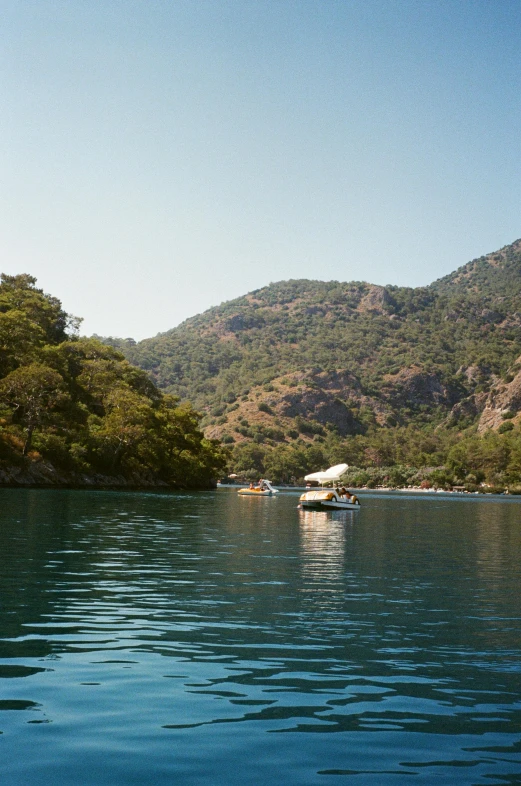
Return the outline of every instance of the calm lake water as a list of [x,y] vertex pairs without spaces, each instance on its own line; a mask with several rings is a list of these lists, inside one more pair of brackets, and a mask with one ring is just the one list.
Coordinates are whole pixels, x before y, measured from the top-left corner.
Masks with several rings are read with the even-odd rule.
[[521,499],[364,494],[360,511],[329,514],[298,511],[296,492],[285,492],[274,498],[242,498],[229,488],[210,492],[173,495],[0,489],[0,780],[3,786],[147,785],[214,786],[303,786],[319,784],[521,784]]

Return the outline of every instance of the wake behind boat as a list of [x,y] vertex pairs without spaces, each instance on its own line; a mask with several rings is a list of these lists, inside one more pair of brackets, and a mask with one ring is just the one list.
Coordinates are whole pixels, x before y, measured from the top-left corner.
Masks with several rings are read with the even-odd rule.
[[257,485],[252,484],[247,488],[242,488],[238,490],[238,494],[244,495],[259,496],[270,496],[279,493],[277,489],[273,487],[270,481],[265,479],[261,479]]
[[312,473],[304,477],[307,482],[316,482],[320,483],[322,487],[328,484],[338,484],[333,488],[323,488],[310,490],[301,495],[300,500],[300,507],[305,509],[326,510],[359,510],[360,504],[357,497],[346,489],[338,486],[340,479],[348,468],[348,464],[340,464],[332,467],[325,471]]

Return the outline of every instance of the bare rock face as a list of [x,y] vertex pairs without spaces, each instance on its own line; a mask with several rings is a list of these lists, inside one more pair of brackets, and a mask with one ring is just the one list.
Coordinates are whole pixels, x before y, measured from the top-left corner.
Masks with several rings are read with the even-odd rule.
[[281,416],[292,418],[300,417],[313,420],[323,425],[330,424],[334,426],[342,436],[359,433],[363,430],[360,423],[356,419],[344,400],[335,394],[340,391],[323,389],[318,387],[303,387],[291,391],[282,396],[277,403],[276,409]]
[[478,381],[481,374],[481,369],[477,366],[469,366],[466,368],[458,369],[458,373],[463,373],[467,379],[467,383],[471,384],[477,384]]
[[313,420],[323,425],[333,425],[342,436],[362,433],[365,429],[351,409],[349,402],[357,408],[362,407],[373,411],[376,422],[383,426],[394,414],[393,410],[383,402],[363,394],[360,381],[347,370],[327,371],[311,371],[306,374],[294,375],[295,380],[299,376],[300,387],[289,391],[277,401],[275,408],[280,416],[290,418],[302,417]]
[[396,375],[388,375],[382,392],[386,400],[393,405],[416,407],[423,405],[433,406],[450,404],[453,400],[453,395],[449,389],[439,381],[436,375],[427,373],[418,367],[403,369]]
[[337,370],[335,371],[320,371],[312,372],[311,379],[314,384],[323,389],[344,397],[361,395],[361,385],[359,380],[348,370]]
[[450,414],[447,420],[447,424],[452,425],[468,419],[474,420],[485,409],[487,398],[487,393],[476,393],[458,402],[453,406]]
[[[513,379],[507,383],[501,382],[493,387],[487,397],[486,401],[478,426],[478,432],[482,433],[490,429],[497,429],[504,421],[504,415],[507,413],[514,413],[513,421],[515,422],[521,419],[521,371],[519,371]],[[519,358],[516,365],[521,362],[521,358]]]
[[305,389],[302,393],[288,394],[280,403],[280,413],[286,417],[298,417],[309,418],[324,425],[330,424],[336,427],[341,435],[353,434],[361,431],[360,425],[346,405],[337,399],[320,390]]
[[385,287],[375,285],[371,285],[367,293],[362,298],[358,307],[360,311],[370,311],[376,313],[383,313],[386,311],[386,307],[392,304],[392,299]]

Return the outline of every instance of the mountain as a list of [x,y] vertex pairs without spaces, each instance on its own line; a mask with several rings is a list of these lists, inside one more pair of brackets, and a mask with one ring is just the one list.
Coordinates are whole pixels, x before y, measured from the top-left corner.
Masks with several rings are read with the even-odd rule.
[[207,437],[217,438],[232,446],[236,468],[270,472],[276,478],[340,460],[365,468],[389,465],[445,466],[457,443],[480,434],[518,432],[521,419],[521,239],[509,246],[473,261],[424,288],[384,287],[362,282],[292,280],[275,283],[197,315],[170,331],[137,343],[130,339],[103,339],[148,373],[159,388],[191,402],[203,415],[202,426]]
[[365,432],[371,423],[384,427],[416,423],[421,424],[476,420],[480,412],[490,408],[500,390],[509,407],[517,407],[515,396],[509,398],[506,388],[517,372],[516,360],[521,354],[521,241],[474,261],[425,288],[380,287],[362,282],[347,283],[294,280],[269,285],[190,319],[171,331],[135,344],[132,340],[103,339],[120,349],[130,361],[147,371],[159,388],[189,400],[204,413],[206,434],[216,437],[231,435],[239,442],[251,436],[236,430],[245,419],[273,432],[266,438],[292,440],[292,432],[334,429],[343,436]]

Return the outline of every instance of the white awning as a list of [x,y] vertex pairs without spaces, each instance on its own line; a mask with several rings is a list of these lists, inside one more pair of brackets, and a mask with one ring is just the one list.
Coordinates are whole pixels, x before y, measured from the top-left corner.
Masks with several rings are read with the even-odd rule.
[[321,483],[332,482],[336,482],[340,480],[341,476],[345,473],[348,468],[348,464],[338,464],[324,471],[316,472],[305,476],[305,481],[315,481]]

